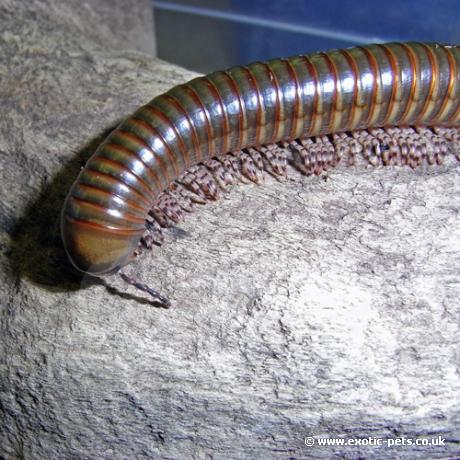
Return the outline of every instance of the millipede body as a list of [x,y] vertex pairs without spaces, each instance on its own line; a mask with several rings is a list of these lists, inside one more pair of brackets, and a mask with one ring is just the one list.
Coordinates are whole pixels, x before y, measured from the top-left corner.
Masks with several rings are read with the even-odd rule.
[[[195,164],[217,161],[229,152],[240,152],[246,160],[242,167],[272,158],[275,146],[301,151],[311,137],[332,136],[340,140],[340,133],[349,137],[358,130],[380,128],[391,130],[393,126],[423,128],[441,129],[458,126],[460,117],[460,47],[418,43],[390,43],[364,46],[255,63],[213,73],[174,87],[140,108],[113,131],[91,157],[70,189],[63,208],[61,226],[64,245],[74,266],[87,273],[101,275],[115,271],[126,264],[133,257],[148,226],[152,206],[167,186]],[[392,161],[385,156],[388,144],[378,151],[385,164]],[[426,152],[421,155],[431,164],[432,155]],[[341,159],[338,153],[329,163],[334,165]],[[304,163],[314,161],[304,157]]]

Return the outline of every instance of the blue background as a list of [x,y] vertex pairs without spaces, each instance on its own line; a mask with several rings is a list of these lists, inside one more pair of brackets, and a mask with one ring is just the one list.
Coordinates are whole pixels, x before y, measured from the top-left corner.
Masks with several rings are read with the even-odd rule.
[[400,40],[436,41],[446,43],[460,43],[460,2],[456,0],[435,1],[421,0],[417,1],[389,0],[379,2],[360,0],[277,0],[273,1],[261,0],[174,0],[153,0],[158,56],[163,59],[200,72],[206,72],[255,61],[365,43]]

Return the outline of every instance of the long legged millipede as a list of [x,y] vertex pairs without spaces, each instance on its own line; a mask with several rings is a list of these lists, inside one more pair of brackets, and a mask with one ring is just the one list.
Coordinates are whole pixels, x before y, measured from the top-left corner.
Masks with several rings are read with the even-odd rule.
[[[149,231],[158,228],[162,218],[174,221],[180,211],[172,196],[189,188],[198,195],[216,197],[215,185],[229,182],[228,177],[240,174],[258,183],[262,169],[280,175],[284,174],[287,159],[297,159],[303,172],[318,174],[346,158],[350,164],[358,157],[371,164],[406,164],[413,167],[423,164],[440,163],[444,155],[460,145],[459,121],[460,117],[460,47],[419,43],[389,43],[364,46],[255,63],[215,72],[174,87],[143,106],[111,132],[88,161],[69,191],[62,211],[61,228],[64,245],[71,262],[79,270],[97,276],[116,272],[133,258],[142,246],[150,246]],[[155,291],[123,274],[124,280],[149,293],[160,303],[168,302]],[[428,140],[429,145],[417,144],[417,134]]]

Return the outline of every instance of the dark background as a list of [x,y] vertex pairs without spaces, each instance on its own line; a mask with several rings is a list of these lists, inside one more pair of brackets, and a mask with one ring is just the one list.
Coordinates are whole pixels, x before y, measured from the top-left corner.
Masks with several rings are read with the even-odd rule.
[[379,1],[341,0],[255,0],[251,1],[237,0],[153,0],[158,57],[190,69],[205,72],[254,61],[374,42],[415,40],[460,43],[460,2],[453,0],[436,1],[428,0],[411,1],[391,0]]

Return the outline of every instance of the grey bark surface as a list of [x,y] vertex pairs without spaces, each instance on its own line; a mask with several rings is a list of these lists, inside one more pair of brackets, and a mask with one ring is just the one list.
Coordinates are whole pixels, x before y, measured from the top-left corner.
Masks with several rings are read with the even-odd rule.
[[[77,276],[69,266],[59,238],[59,212],[67,189],[102,136],[138,106],[174,85],[195,75],[140,52],[149,50],[148,2],[59,2],[51,0],[17,1],[0,1],[0,160],[1,286],[0,327],[0,459],[244,458],[452,458],[460,456],[459,285],[460,250],[458,164],[417,171],[401,168],[373,169],[338,169],[318,179],[293,174],[284,183],[268,178],[264,186],[235,185],[217,202],[202,207],[169,233],[164,246],[144,255],[128,270],[169,297],[174,305],[169,309],[155,308],[116,278],[107,280],[109,288],[91,278]],[[353,447],[305,447],[306,436],[356,438],[445,438],[445,446]]]

